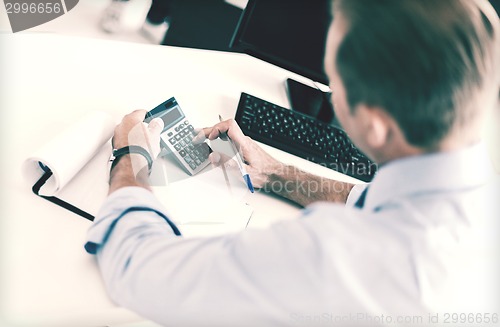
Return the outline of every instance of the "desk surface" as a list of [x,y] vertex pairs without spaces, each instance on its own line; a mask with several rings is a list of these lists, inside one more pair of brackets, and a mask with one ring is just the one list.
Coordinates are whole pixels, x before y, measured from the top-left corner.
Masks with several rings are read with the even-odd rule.
[[[118,122],[123,115],[137,108],[150,109],[171,96],[175,96],[190,119],[196,126],[209,126],[217,122],[219,113],[225,117],[234,117],[241,91],[246,92],[288,108],[284,82],[289,77],[305,81],[302,77],[246,55],[160,46],[131,44],[43,34],[0,35],[0,43],[3,49],[1,61],[2,71],[0,104],[2,109],[0,122],[2,158],[1,165],[1,260],[2,318],[14,325],[25,323],[37,326],[107,325],[141,319],[132,313],[113,305],[106,294],[93,257],[84,252],[83,245],[90,222],[33,195],[28,184],[22,180],[21,167],[23,160],[58,133],[63,127],[90,110],[101,110],[111,113]],[[256,194],[247,200],[255,209],[251,224],[255,227],[265,226],[275,221],[297,216],[298,208],[284,200],[264,194]],[[270,147],[264,146],[272,155],[283,161],[326,177],[354,181],[348,177]]]

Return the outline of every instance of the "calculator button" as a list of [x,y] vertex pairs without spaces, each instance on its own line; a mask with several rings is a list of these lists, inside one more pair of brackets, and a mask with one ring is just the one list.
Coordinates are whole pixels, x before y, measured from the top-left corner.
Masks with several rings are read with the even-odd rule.
[[195,165],[192,161],[190,164],[189,162],[189,165],[193,170],[197,168],[196,163]]
[[186,144],[187,145],[191,144],[192,142],[191,143],[191,138],[190,137],[186,137],[185,136],[184,141]]
[[169,138],[169,141],[172,145],[176,143],[176,142],[175,138],[171,138],[170,140]]
[[185,120],[184,123],[185,127],[186,126],[189,124],[188,120]]
[[197,164],[198,166],[201,165],[201,161],[199,159],[195,159],[196,166]]
[[175,136],[175,140],[179,141],[181,139],[180,135],[176,134]]
[[186,136],[186,134],[182,129],[179,133],[180,137],[182,138]]
[[194,132],[194,127],[191,125],[190,124],[187,128],[189,129],[187,130]]
[[197,158],[197,157],[194,153],[190,153],[189,155],[193,160]]
[[185,156],[184,159],[188,164],[193,161],[189,156]]
[[186,144],[183,139],[182,141],[181,139],[180,143],[183,148],[184,146],[185,148]]
[[187,155],[186,151],[182,150],[180,150],[179,153],[182,157],[185,157]]
[[173,135],[173,132],[168,132],[167,136],[170,137],[174,136]]
[[174,146],[175,150],[179,151],[179,150],[183,149],[182,148],[180,144],[175,144]]
[[174,128],[175,132],[179,132],[180,128],[181,127],[177,126]]

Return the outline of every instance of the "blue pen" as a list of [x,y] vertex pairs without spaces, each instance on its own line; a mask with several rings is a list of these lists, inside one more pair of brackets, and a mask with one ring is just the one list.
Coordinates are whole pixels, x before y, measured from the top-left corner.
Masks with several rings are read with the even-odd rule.
[[[254,188],[249,175],[246,170],[242,159],[234,143],[226,133],[227,138],[234,152],[235,152],[237,164],[245,182],[246,182],[247,186],[251,193],[254,193]],[[220,114],[219,116],[219,120],[223,122],[223,119]]]

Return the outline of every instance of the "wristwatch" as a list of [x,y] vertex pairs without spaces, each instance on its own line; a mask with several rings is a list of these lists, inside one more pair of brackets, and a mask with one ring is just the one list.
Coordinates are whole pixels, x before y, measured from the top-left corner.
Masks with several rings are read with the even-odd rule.
[[110,158],[110,162],[112,162],[112,164],[110,170],[111,172],[118,162],[119,162],[120,158],[127,154],[134,154],[132,153],[143,155],[147,161],[148,165],[148,171],[150,172],[153,164],[153,160],[151,156],[147,150],[140,146],[130,145],[132,146],[121,147],[123,148],[118,149],[114,149]]

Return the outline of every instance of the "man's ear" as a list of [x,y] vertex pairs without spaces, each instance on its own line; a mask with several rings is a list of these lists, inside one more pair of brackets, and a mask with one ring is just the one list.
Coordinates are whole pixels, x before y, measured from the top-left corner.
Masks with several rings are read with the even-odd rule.
[[364,133],[366,137],[365,139],[370,148],[375,149],[381,148],[387,145],[390,140],[391,134],[391,127],[393,123],[393,119],[383,110],[377,107],[371,107],[364,105],[359,105],[355,113],[359,115],[362,121],[362,125],[365,130]]

